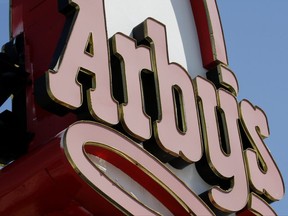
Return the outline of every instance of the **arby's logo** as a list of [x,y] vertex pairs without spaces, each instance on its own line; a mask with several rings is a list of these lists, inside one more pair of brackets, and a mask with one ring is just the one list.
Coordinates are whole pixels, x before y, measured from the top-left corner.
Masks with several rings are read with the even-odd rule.
[[[50,68],[36,85],[36,95],[39,103],[47,109],[60,114],[64,112],[76,110],[88,114],[90,119],[77,122],[69,127],[62,138],[63,148],[71,164],[87,183],[125,213],[143,215],[160,213],[117,184],[94,164],[91,155],[101,158],[124,172],[151,194],[173,214],[212,215],[224,213],[276,215],[268,203],[281,199],[284,194],[283,180],[277,167],[263,140],[270,135],[266,115],[260,108],[253,105],[247,100],[237,101],[238,83],[234,73],[229,69],[221,26],[216,4],[214,0],[190,0],[196,24],[204,67],[208,70],[206,78],[200,77],[192,78],[181,65],[169,62],[167,39],[165,24],[149,17],[133,29],[133,36],[118,33],[108,39],[106,26],[104,0],[74,0],[62,2],[59,6],[60,10],[66,17],[67,27],[64,31]],[[191,165],[195,165],[200,176],[211,187],[201,194],[196,194],[163,164],[168,164],[180,170]],[[37,91],[38,86],[45,87],[45,91]]]

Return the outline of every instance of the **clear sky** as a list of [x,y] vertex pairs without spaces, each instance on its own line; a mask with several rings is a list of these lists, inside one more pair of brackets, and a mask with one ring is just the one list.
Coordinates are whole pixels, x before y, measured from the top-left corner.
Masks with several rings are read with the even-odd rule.
[[[287,139],[288,131],[288,82],[288,70],[287,66],[288,62],[288,15],[287,11],[288,7],[288,0],[218,0],[218,4],[225,36],[230,68],[234,71],[238,79],[240,90],[239,98],[246,98],[264,110],[268,118],[270,129],[270,136],[265,141],[273,156],[281,172],[284,179],[286,188],[288,187],[288,143]],[[271,205],[279,215],[288,215],[288,199],[286,194],[285,198]]]
[[[245,98],[263,109],[268,117],[271,135],[265,141],[279,167],[285,182],[286,187],[288,187],[288,143],[286,139],[288,134],[288,82],[288,44],[288,0],[218,0],[218,4],[225,36],[230,68],[236,73],[240,87],[240,92],[238,100]],[[9,0],[0,0],[0,46],[8,41],[9,22],[8,17],[9,10],[8,6]],[[288,215],[288,199],[286,195],[283,199],[271,205],[279,215]],[[8,108],[6,104],[3,108]]]

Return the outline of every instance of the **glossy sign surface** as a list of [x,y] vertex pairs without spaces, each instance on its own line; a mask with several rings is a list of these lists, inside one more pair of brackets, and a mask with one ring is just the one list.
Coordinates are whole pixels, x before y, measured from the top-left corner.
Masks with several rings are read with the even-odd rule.
[[[12,4],[12,36],[25,32],[26,70],[31,73],[33,85],[27,86],[28,120],[28,128],[36,135],[32,147],[47,143],[61,131],[68,127],[62,138],[63,147],[69,161],[84,183],[90,185],[99,201],[103,198],[121,212],[135,214],[157,214],[157,210],[147,206],[113,181],[110,177],[105,175],[88,156],[92,154],[105,160],[120,169],[147,190],[173,214],[203,214],[212,215],[221,212],[225,214],[246,212],[264,214],[273,213],[268,203],[282,198],[284,193],[283,179],[264,142],[264,138],[269,136],[268,122],[263,111],[245,100],[239,103],[236,99],[239,89],[236,78],[229,66],[216,1],[212,0],[197,0],[183,1],[187,9],[192,10],[197,29],[198,37],[182,40],[183,46],[190,40],[199,43],[203,62],[203,67],[208,70],[207,76],[193,78],[194,71],[170,60],[171,50],[170,36],[176,28],[169,29],[170,24],[156,18],[146,17],[129,27],[127,33],[108,34],[109,26],[113,24],[106,14],[113,1],[93,0],[57,1],[31,1],[23,3],[19,0],[14,0]],[[194,175],[200,174],[199,180],[206,188],[201,191],[193,186],[193,181],[183,180],[181,174],[176,177],[172,172],[179,173],[193,171]],[[174,1],[163,1],[163,7],[172,6],[177,11]],[[80,119],[89,119],[95,122],[81,121],[68,126]],[[69,113],[61,117],[56,116],[64,113]],[[52,122],[55,126],[47,129]],[[122,3],[130,5],[128,0]],[[41,44],[46,48],[40,50]]]
[[[149,214],[149,211],[142,206],[126,193],[115,186],[111,186],[109,179],[105,178],[101,172],[97,171],[93,165],[84,154],[80,154],[87,144],[88,152],[100,156],[104,153],[101,148],[107,150],[102,157],[118,166],[124,170],[130,170],[129,166],[136,172],[144,172],[148,176],[143,176],[143,174],[136,174],[134,178],[142,185],[148,184],[145,182],[150,180],[146,178],[151,178],[156,182],[146,186],[149,191],[153,184],[159,184],[160,188],[163,186],[164,190],[154,191],[155,196],[159,197],[163,196],[163,202],[168,204],[167,207],[175,214],[192,213],[198,215],[203,213],[206,215],[214,215],[204,203],[172,173],[156,159],[148,153],[136,143],[110,128],[91,122],[78,122],[70,127],[66,132],[63,138],[63,143],[65,151],[70,162],[84,179],[87,179],[91,186],[101,193],[103,193],[119,205],[126,210],[135,215]],[[132,164],[128,165],[121,161],[128,160]],[[118,154],[118,160],[113,154]],[[122,162],[126,165],[121,165]]]

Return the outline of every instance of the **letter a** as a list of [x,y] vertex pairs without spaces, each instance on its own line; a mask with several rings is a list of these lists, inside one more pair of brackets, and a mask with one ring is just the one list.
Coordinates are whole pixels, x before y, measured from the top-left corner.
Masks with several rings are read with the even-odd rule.
[[[109,62],[108,47],[103,0],[96,1],[94,0],[88,0],[82,1],[78,0],[61,2],[60,4],[65,4],[61,11],[67,16],[68,23],[70,17],[72,22],[64,48],[54,64],[46,74],[46,84],[47,92],[51,100],[69,109],[77,109],[83,104],[83,92],[82,85],[77,80],[78,72],[86,73],[92,77],[92,88],[87,90],[87,95],[88,107],[91,114],[95,119],[110,124],[118,124],[118,118],[117,103],[112,97],[110,81],[111,81],[111,76]],[[76,11],[71,18],[71,8]]]

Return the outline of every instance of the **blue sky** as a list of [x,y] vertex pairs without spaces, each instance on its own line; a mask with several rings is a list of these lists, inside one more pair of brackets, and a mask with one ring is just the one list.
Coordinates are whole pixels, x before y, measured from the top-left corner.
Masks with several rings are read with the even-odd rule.
[[[288,15],[287,11],[288,7],[288,0],[218,0],[218,4],[225,36],[230,68],[234,71],[238,79],[240,90],[238,100],[245,98],[263,109],[268,117],[271,135],[265,141],[279,167],[284,179],[286,187],[288,187],[288,157],[286,156],[288,152],[287,132],[288,126],[288,99],[287,95],[288,91],[288,71],[287,67],[288,59]],[[0,46],[9,40],[8,0],[0,0]],[[288,215],[288,199],[286,195],[282,200],[272,204],[278,215]],[[7,108],[7,105],[1,108]]]
[[[288,71],[287,67],[288,59],[288,15],[287,11],[288,7],[288,0],[218,0],[218,4],[225,36],[230,68],[234,71],[238,79],[240,90],[239,99],[246,98],[263,109],[268,118],[270,129],[270,136],[265,141],[273,156],[281,172],[285,182],[286,188],[288,187],[288,156],[287,158],[288,148],[287,136],[288,110],[288,83]],[[288,200],[287,195],[284,198],[276,203],[272,204],[278,215],[288,215]]]

